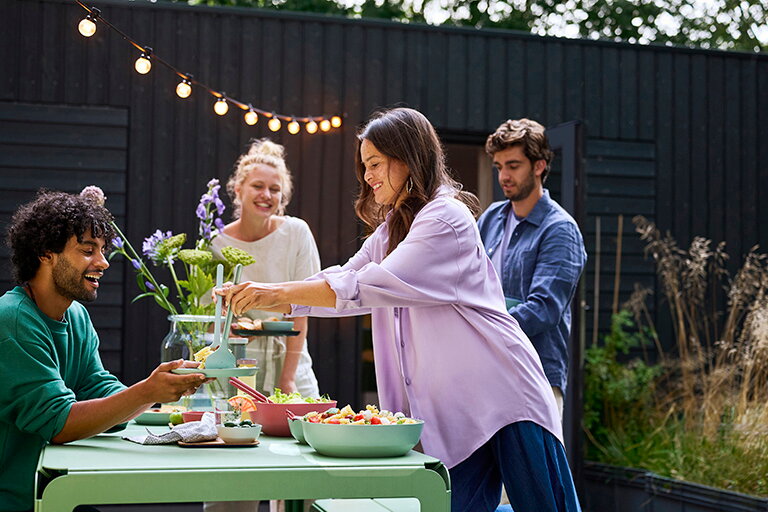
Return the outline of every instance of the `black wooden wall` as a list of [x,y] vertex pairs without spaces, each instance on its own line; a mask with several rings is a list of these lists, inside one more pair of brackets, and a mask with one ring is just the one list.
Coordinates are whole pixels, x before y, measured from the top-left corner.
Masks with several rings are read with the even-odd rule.
[[[668,229],[684,244],[697,234],[725,240],[736,259],[756,242],[768,247],[768,144],[768,56],[547,38],[505,31],[442,28],[254,10],[112,1],[94,1],[108,20],[154,50],[158,55],[210,85],[265,109],[293,113],[345,113],[345,125],[336,133],[321,135],[270,133],[262,123],[248,128],[239,115],[214,116],[211,97],[197,89],[187,101],[174,96],[175,77],[158,65],[145,77],[132,71],[136,51],[102,26],[90,40],[79,36],[76,27],[84,10],[65,0],[0,0],[0,102],[8,104],[61,105],[78,108],[106,107],[127,112],[127,163],[124,223],[134,244],[158,228],[195,233],[194,208],[206,182],[213,176],[225,179],[248,138],[269,135],[287,146],[289,163],[295,174],[296,194],[288,212],[308,220],[319,244],[323,266],[343,262],[358,246],[358,227],[351,208],[357,184],[352,172],[354,129],[376,107],[401,103],[423,110],[448,141],[478,143],[505,118],[526,116],[550,125],[580,118],[587,128],[587,218],[581,223],[591,252],[586,284],[593,283],[594,216],[603,216],[603,299],[611,302],[613,246],[608,237],[620,212],[625,215],[624,297],[635,279],[653,282],[651,265],[644,260],[628,219],[641,212]],[[322,390],[343,400],[355,400],[359,378],[358,324],[354,319],[320,320],[311,323],[310,344]],[[123,316],[122,367],[116,365],[128,382],[142,378],[157,363],[160,340],[168,327],[161,310],[150,301],[128,305],[135,292],[131,272],[123,267]],[[9,199],[8,177],[23,181],[22,170],[0,161],[2,201]],[[3,154],[15,143],[0,139]]]

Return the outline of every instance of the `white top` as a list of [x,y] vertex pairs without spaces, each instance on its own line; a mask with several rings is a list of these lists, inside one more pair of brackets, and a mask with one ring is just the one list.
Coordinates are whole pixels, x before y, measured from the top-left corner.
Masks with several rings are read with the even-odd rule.
[[520,222],[514,212],[514,208],[510,207],[506,224],[502,240],[495,252],[492,256],[491,260],[498,276],[503,283],[503,259],[508,247],[515,228]]
[[[284,222],[273,232],[261,239],[251,242],[243,241],[222,233],[213,239],[211,249],[217,258],[223,258],[221,249],[228,246],[236,247],[247,252],[255,258],[256,262],[243,268],[241,281],[272,282],[300,281],[320,271],[320,262],[319,253],[312,233],[306,222],[299,218],[283,216]],[[285,353],[285,345],[282,337],[254,337],[246,347],[246,356],[257,359],[261,369],[257,376],[257,387],[271,393],[279,378]],[[302,349],[295,377],[296,386],[303,396],[319,396],[318,385],[312,369],[312,362],[305,343]],[[265,319],[276,315],[274,313],[252,310],[246,313],[251,318]]]

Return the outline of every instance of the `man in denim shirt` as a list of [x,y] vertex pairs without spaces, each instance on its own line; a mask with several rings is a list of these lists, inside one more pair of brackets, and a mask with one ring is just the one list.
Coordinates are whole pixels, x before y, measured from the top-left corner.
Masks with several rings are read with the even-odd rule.
[[527,119],[505,121],[487,140],[485,148],[498,172],[498,181],[507,200],[493,203],[478,220],[480,233],[487,252],[501,280],[510,314],[515,317],[536,348],[560,408],[561,418],[568,370],[568,345],[571,323],[571,302],[586,259],[582,235],[574,219],[558,204],[550,198],[548,190],[543,187],[553,155],[541,124]]

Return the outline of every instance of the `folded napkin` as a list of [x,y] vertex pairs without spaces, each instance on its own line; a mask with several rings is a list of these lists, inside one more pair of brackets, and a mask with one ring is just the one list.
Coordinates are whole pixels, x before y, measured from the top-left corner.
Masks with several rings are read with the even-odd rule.
[[139,444],[148,445],[164,444],[175,443],[179,441],[190,443],[214,440],[217,438],[217,432],[214,414],[207,412],[202,417],[200,421],[191,422],[175,425],[171,431],[158,435],[153,433],[147,428],[148,435],[132,436],[123,436],[123,439],[131,441]]

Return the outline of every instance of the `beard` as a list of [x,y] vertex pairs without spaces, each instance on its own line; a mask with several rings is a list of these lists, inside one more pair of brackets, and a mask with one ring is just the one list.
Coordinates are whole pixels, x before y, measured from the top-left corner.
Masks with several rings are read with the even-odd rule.
[[505,192],[505,197],[514,202],[523,200],[530,196],[536,186],[535,174],[532,166],[530,172],[523,181],[517,184],[516,192]]
[[84,273],[80,273],[69,262],[65,257],[61,257],[58,261],[53,269],[53,279],[55,288],[58,293],[69,300],[75,300],[79,302],[91,302],[95,300],[97,296],[97,290],[89,290],[84,283]]

